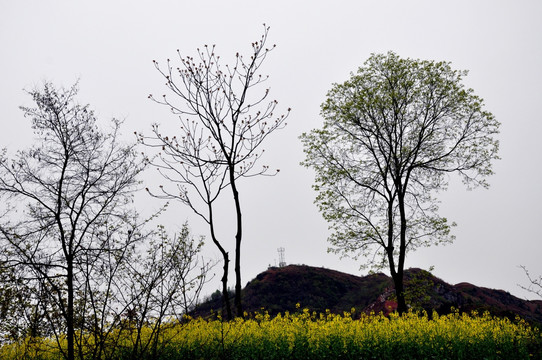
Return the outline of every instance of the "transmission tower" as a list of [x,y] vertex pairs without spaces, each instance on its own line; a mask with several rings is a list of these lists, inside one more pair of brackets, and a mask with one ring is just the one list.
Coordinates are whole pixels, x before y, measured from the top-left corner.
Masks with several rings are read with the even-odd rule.
[[277,249],[279,256],[279,267],[283,267],[287,265],[286,264],[284,254],[285,250],[284,247],[281,247]]

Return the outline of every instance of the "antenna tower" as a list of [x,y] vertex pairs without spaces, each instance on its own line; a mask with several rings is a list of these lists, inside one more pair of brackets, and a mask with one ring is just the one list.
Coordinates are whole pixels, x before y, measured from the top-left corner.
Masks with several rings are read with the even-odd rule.
[[285,250],[284,247],[280,247],[277,249],[279,256],[279,267],[283,267],[287,265],[286,264],[284,254]]

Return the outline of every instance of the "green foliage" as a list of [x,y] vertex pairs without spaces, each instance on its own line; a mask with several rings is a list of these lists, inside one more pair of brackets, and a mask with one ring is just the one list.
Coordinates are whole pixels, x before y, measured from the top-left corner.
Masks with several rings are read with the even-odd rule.
[[334,84],[321,108],[324,126],[301,135],[306,158],[302,164],[315,170],[316,204],[333,231],[329,239],[332,246],[330,251],[347,256],[366,256],[373,267],[394,266],[401,267],[406,253],[421,246],[451,242],[454,238],[450,231],[454,224],[438,214],[438,203],[433,196],[448,186],[448,173],[459,173],[466,185],[487,187],[486,177],[492,174],[492,160],[498,159],[498,141],[494,138],[500,125],[491,114],[483,109],[483,100],[461,84],[466,71],[453,70],[449,63],[401,58],[392,52],[372,55],[358,71],[342,84]]

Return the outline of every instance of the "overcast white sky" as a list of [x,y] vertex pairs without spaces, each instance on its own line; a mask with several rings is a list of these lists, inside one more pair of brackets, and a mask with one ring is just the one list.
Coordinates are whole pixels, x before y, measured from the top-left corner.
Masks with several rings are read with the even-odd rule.
[[[125,119],[124,132],[128,139],[135,130],[149,134],[151,123],[171,124],[176,119],[166,109],[147,100],[147,94],[164,94],[163,81],[151,63],[175,57],[177,48],[185,55],[194,55],[198,46],[215,44],[225,64],[238,51],[248,55],[251,43],[261,37],[264,22],[271,26],[268,42],[278,44],[264,64],[262,73],[270,75],[271,99],[277,99],[282,109],[293,108],[287,127],[268,138],[264,163],[282,170],[276,178],[250,178],[240,185],[245,221],[242,266],[244,284],[278,260],[277,247],[285,247],[286,263],[320,266],[360,275],[359,263],[326,253],[328,232],[326,224],[313,204],[313,172],[299,166],[303,153],[298,137],[303,132],[322,125],[318,109],[332,83],[345,81],[371,54],[392,50],[403,57],[452,62],[452,67],[471,71],[464,83],[485,100],[487,109],[501,122],[501,160],[496,163],[490,189],[469,191],[453,180],[448,192],[441,194],[441,214],[458,223],[455,232],[458,240],[451,245],[420,250],[407,258],[407,267],[435,268],[434,274],[451,283],[470,282],[480,286],[503,289],[518,296],[533,298],[518,288],[517,283],[527,284],[519,265],[526,265],[533,273],[542,274],[540,221],[542,164],[538,147],[542,126],[540,107],[542,98],[542,1],[457,0],[453,1],[255,1],[144,1],[0,0],[0,148],[7,147],[10,152],[27,146],[33,141],[29,123],[17,106],[31,104],[31,98],[23,92],[47,80],[68,87],[80,78],[79,102],[90,103],[104,123],[112,117]],[[176,204],[161,221],[175,230],[187,219],[195,233],[206,234],[206,227],[186,208]],[[229,216],[226,212],[220,225],[226,243],[233,244],[233,234],[227,224]],[[160,204],[141,196],[144,213]],[[219,258],[209,239],[205,252],[207,256]],[[151,171],[144,177],[150,182],[158,177]],[[205,291],[209,293],[219,287],[217,280]]]

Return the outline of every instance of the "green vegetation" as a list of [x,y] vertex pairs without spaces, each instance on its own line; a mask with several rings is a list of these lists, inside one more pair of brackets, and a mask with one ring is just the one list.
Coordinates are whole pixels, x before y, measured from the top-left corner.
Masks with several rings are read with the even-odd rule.
[[408,310],[404,282],[406,254],[421,247],[452,242],[454,237],[450,230],[455,224],[439,214],[439,203],[435,195],[447,188],[450,173],[458,174],[469,188],[478,186],[489,187],[486,178],[493,173],[492,161],[498,159],[498,141],[495,137],[499,132],[499,123],[490,112],[484,110],[483,101],[462,83],[467,72],[452,69],[450,63],[404,58],[392,52],[385,54],[374,54],[343,84],[334,84],[321,108],[321,114],[324,119],[323,127],[301,135],[306,158],[301,164],[315,171],[314,189],[317,193],[315,201],[323,217],[329,224],[332,233],[328,239],[331,245],[330,251],[356,259],[362,257],[366,259],[366,264],[376,269],[388,268],[394,283],[398,311],[402,313]]
[[[515,321],[475,313],[468,315],[457,312],[444,316],[410,312],[401,316],[394,314],[387,316],[350,312],[338,315],[327,312],[318,314],[305,309],[300,312],[272,317],[266,313],[258,313],[244,320],[240,318],[230,322],[222,321],[220,317],[214,320],[188,319],[182,323],[172,322],[164,324],[159,341],[139,355],[138,359],[316,359],[526,359],[541,358],[542,338],[538,329],[531,327],[518,317]],[[61,356],[50,339],[28,339],[24,342],[3,346],[0,350],[0,357],[7,360],[16,359],[57,359]],[[135,340],[128,332],[123,332],[121,339],[114,352],[100,359],[128,359]]]

